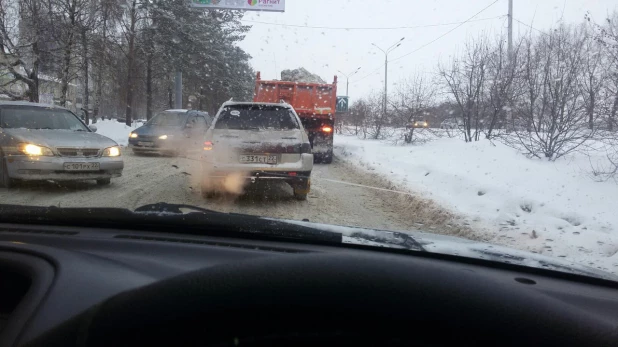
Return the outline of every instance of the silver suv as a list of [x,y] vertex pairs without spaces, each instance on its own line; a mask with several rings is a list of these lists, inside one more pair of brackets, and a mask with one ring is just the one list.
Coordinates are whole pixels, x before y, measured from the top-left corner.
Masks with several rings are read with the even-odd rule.
[[210,129],[206,132],[202,158],[202,194],[207,198],[218,192],[241,192],[246,185],[260,181],[286,181],[293,189],[295,198],[305,201],[310,188],[310,177],[313,166],[313,156],[308,137],[297,114],[289,104],[230,102],[225,102],[219,110]]

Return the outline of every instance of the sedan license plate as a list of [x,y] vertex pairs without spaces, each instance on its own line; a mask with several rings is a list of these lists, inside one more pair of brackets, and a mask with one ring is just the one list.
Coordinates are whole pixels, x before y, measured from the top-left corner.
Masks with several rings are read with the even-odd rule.
[[240,158],[240,162],[243,163],[260,163],[273,164],[277,164],[277,156],[275,155],[241,155]]
[[140,141],[138,143],[139,146],[150,147],[154,146],[154,142],[150,142]]
[[67,171],[99,171],[100,169],[100,163],[92,162],[94,163],[64,163],[64,170]]

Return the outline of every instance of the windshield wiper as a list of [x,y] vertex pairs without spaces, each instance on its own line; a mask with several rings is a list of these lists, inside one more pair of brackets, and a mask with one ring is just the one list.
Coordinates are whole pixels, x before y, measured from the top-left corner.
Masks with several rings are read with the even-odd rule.
[[[342,244],[342,234],[337,232],[324,230],[315,227],[293,223],[283,220],[276,220],[250,215],[220,212],[190,205],[158,203],[138,207],[134,212],[124,208],[62,208],[54,206],[47,207],[0,204],[0,223],[12,223],[74,226],[90,228],[94,227],[99,228],[128,229],[188,235],[205,235],[209,236],[263,239],[292,240],[336,244]],[[189,213],[183,213],[182,209],[194,211]]]
[[158,203],[145,205],[139,207],[134,210],[134,212],[143,213],[164,213],[181,214],[185,214],[182,209],[190,210],[194,212],[207,213],[223,213],[218,211],[217,211],[186,204],[171,204],[163,202]]
[[73,131],[77,132],[84,132],[87,130],[81,129],[77,129]]

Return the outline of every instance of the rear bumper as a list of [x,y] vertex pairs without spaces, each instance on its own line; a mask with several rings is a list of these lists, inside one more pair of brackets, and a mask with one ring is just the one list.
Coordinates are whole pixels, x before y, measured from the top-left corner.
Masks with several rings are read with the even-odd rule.
[[[108,179],[122,176],[122,172],[124,167],[124,163],[121,157],[111,158],[105,158],[101,157],[93,158],[46,157],[11,156],[6,159],[9,177],[22,180],[44,180],[69,181]],[[90,163],[95,162],[100,164],[100,170],[91,172],[75,171],[64,171],[64,163],[77,163]]]
[[[202,156],[202,171],[205,173],[210,172],[241,173],[246,174],[252,172],[268,172],[272,173],[283,172],[310,172],[313,168],[313,154],[307,153],[300,154],[300,160],[289,162],[284,161],[274,165],[266,164],[243,164],[238,162],[224,161],[218,161],[211,156],[210,155]],[[280,158],[280,160],[291,160],[288,158]],[[236,156],[232,156],[232,158],[237,158]],[[295,157],[299,157],[297,153]],[[283,154],[282,157],[287,155]]]
[[246,173],[230,172],[214,172],[203,174],[201,187],[203,191],[216,191],[220,190],[227,191],[238,191],[243,188],[253,184],[272,182],[283,182],[287,183],[295,189],[301,189],[309,192],[311,181],[311,171],[301,172],[277,172],[255,171]]

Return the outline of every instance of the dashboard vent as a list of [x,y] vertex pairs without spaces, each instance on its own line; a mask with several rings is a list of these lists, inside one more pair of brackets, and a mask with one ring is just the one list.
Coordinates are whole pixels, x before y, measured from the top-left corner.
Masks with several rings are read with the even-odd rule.
[[5,229],[0,229],[0,232],[7,233],[12,233],[33,234],[43,234],[54,235],[71,236],[79,234],[79,232],[62,231],[46,230],[21,229],[11,229],[3,228]]
[[172,243],[180,243],[206,245],[220,247],[239,248],[243,249],[264,251],[284,253],[310,253],[308,251],[278,247],[274,247],[250,245],[246,245],[233,243],[209,241],[179,238],[170,238],[156,237],[132,235],[117,235],[113,238],[126,239],[161,242]]

